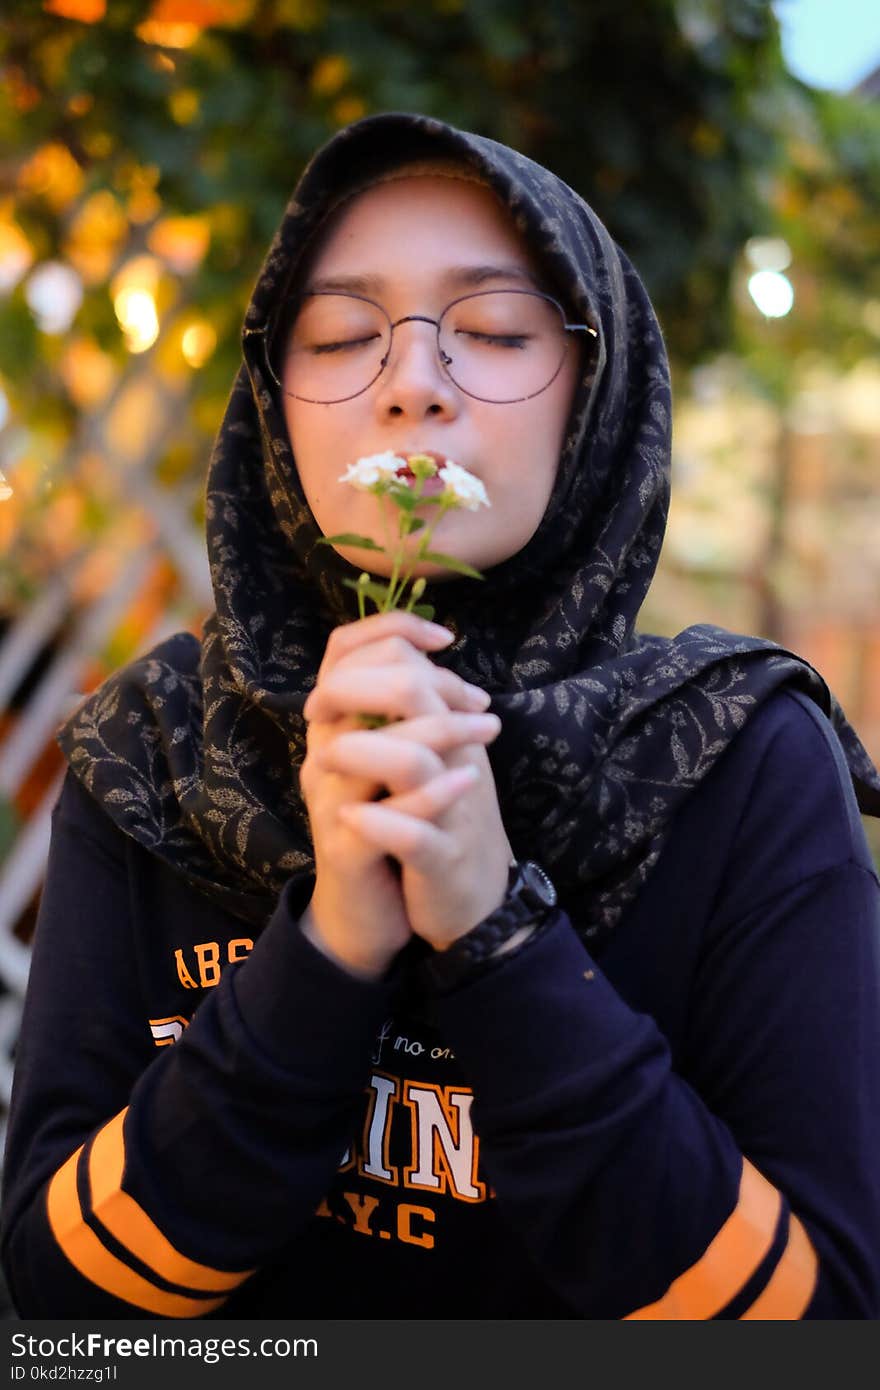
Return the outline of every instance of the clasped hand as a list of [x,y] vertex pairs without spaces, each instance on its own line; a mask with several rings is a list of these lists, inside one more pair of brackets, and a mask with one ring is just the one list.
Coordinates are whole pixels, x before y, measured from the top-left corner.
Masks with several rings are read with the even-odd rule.
[[[441,950],[494,910],[505,894],[510,853],[486,748],[500,731],[500,719],[487,711],[488,695],[430,660],[429,652],[441,650],[452,638],[446,630],[398,609],[339,627],[331,634],[315,685],[303,708],[308,727],[301,786],[312,829],[316,870],[315,890],[302,927],[317,945],[351,971],[369,976],[381,974],[414,933]],[[385,715],[390,722],[375,728],[364,728],[360,714]]]

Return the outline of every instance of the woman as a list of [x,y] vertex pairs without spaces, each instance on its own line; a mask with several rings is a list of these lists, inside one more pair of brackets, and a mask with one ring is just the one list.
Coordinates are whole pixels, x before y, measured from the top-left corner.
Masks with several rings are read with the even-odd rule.
[[[875,1318],[880,1308],[879,890],[857,810],[880,811],[880,779],[817,672],[769,642],[699,626],[670,639],[635,635],[634,624],[657,561],[666,516],[670,438],[668,371],[660,332],[639,278],[584,202],[559,179],[510,149],[421,116],[390,113],[354,123],[319,151],[303,175],[259,278],[244,328],[244,357],[210,467],[207,529],[216,603],[200,642],[182,632],[110,679],[59,732],[70,769],[56,812],[19,1052],[7,1152],[3,1264],[23,1316],[258,1316],[709,1319]],[[436,624],[397,610],[359,620],[349,582],[363,569],[388,576],[388,555],[358,543],[379,536],[384,503],[344,482],[357,459],[420,454],[468,469],[492,505],[443,513],[435,546],[483,572],[482,582],[422,563]]]

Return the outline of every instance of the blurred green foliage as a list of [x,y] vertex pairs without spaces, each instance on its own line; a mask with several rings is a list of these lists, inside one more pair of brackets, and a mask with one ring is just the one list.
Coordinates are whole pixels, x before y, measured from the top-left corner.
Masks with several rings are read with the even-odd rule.
[[[36,593],[65,547],[60,541],[47,560],[43,538],[62,530],[51,504],[64,477],[73,480],[88,449],[89,421],[109,399],[74,389],[72,356],[80,382],[111,372],[130,385],[144,367],[183,373],[187,405],[179,407],[174,458],[156,466],[163,487],[199,475],[240,359],[239,326],[264,253],[306,160],[338,128],[364,115],[387,110],[423,111],[510,144],[558,172],[592,204],[643,275],[657,308],[677,376],[727,350],[735,350],[755,383],[782,406],[795,390],[794,363],[810,352],[828,353],[841,366],[877,351],[880,322],[880,103],[810,90],[787,72],[771,0],[571,0],[374,0],[108,0],[104,17],[88,24],[50,10],[100,11],[102,0],[18,0],[0,28],[0,230],[14,224],[30,246],[35,268],[52,259],[84,265],[84,298],[70,326],[53,334],[40,329],[27,302],[27,275],[0,297],[0,382],[39,480],[28,488],[0,569],[0,600],[16,605]],[[129,350],[114,308],[113,274],[147,249],[162,262],[155,297],[163,338],[141,358]],[[791,247],[798,311],[784,319],[764,320],[747,296],[746,242],[759,235],[783,236]],[[150,240],[169,218],[192,216],[204,224],[207,249],[190,264],[178,264]],[[202,360],[184,367],[174,315],[199,315],[217,341]],[[86,542],[100,527],[86,508],[67,531]],[[168,21],[188,12],[200,26]]]
[[[310,153],[346,121],[379,110],[422,110],[510,144],[557,171],[591,202],[642,273],[655,300],[674,358],[689,363],[728,344],[731,334],[730,279],[745,238],[778,225],[777,182],[792,160],[792,139],[821,152],[818,166],[803,169],[802,198],[813,198],[831,160],[859,203],[870,192],[876,212],[877,151],[844,102],[824,101],[792,78],[782,60],[778,28],[769,0],[645,0],[622,10],[618,0],[477,0],[439,0],[414,6],[404,0],[278,0],[217,4],[232,21],[207,27],[190,47],[178,49],[144,41],[137,30],[153,11],[153,0],[112,0],[102,21],[88,25],[59,17],[34,0],[14,6],[0,39],[4,76],[0,129],[5,177],[12,184],[17,164],[46,141],[64,144],[85,175],[85,192],[104,187],[123,202],[139,169],[157,170],[156,191],[167,213],[223,209],[191,295],[220,321],[221,349],[208,373],[229,380],[237,318],[288,194]],[[33,369],[40,348],[13,298],[3,316],[3,372],[20,379]],[[60,253],[65,221],[37,193],[16,201],[19,221],[43,256]],[[860,277],[866,261],[861,229],[850,226],[849,240],[830,229],[827,248],[842,275]]]

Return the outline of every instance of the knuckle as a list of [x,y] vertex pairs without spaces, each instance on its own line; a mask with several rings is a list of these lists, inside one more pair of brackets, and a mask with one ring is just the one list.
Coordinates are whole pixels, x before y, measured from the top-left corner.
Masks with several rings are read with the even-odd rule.
[[323,702],[334,695],[341,681],[345,679],[344,673],[336,666],[325,671],[319,684],[316,688],[319,698],[323,696]]
[[398,664],[411,660],[414,654],[412,646],[402,635],[392,634],[383,640],[380,653],[381,657],[391,663]]
[[391,654],[399,659],[408,659],[412,654],[412,648],[410,643],[402,635],[395,633],[390,636],[387,641]]
[[333,658],[337,657],[344,648],[345,644],[345,636],[342,628],[336,627],[330,631],[325,650],[327,656]]
[[409,706],[418,703],[423,690],[423,683],[415,669],[410,668],[401,672],[398,677],[399,691],[402,698]]
[[432,859],[431,850],[432,839],[429,826],[425,823],[414,821],[405,833],[407,858],[417,866],[429,863]]
[[418,785],[437,775],[439,760],[428,748],[418,745],[411,745],[404,754],[403,765],[404,771],[411,784]]
[[305,796],[309,796],[314,788],[316,780],[316,774],[317,770],[315,766],[314,759],[307,754],[300,767],[299,778],[301,790]]

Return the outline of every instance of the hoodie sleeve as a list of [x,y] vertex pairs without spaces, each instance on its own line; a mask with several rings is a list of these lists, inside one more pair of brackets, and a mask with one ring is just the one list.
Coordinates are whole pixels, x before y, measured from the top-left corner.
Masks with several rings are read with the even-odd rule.
[[223,1310],[231,1298],[310,1219],[348,1143],[353,1117],[361,1107],[375,1031],[387,1005],[386,985],[357,980],[332,966],[299,932],[287,888],[249,956],[204,997],[176,1045],[156,1049],[146,1031],[129,912],[124,840],[69,774],[54,814],[49,860],[40,903],[15,1071],[4,1167],[2,1262],[15,1308],[22,1318],[73,1316],[192,1318]]
[[[621,1319],[876,1319],[880,1313],[880,892],[847,774],[830,731],[808,702],[780,696],[749,738],[738,740],[670,843],[656,883],[644,889],[637,911],[664,943],[652,958],[654,972],[678,979],[685,1025],[675,1053],[652,1015],[628,1003],[563,916],[506,964],[437,1000],[442,1023],[474,1089],[473,1117],[497,1200],[545,1278],[578,1316]],[[692,960],[683,951],[690,900],[707,875],[698,857],[718,863],[717,886]]]

